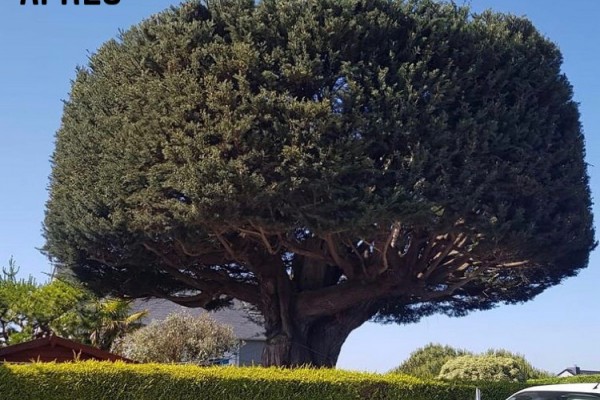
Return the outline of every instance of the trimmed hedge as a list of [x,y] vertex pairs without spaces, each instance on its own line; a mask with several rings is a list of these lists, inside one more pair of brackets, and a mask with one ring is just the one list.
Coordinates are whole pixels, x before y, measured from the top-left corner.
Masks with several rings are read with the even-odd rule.
[[[503,381],[491,382],[485,381],[487,382],[470,382],[470,384],[481,389],[481,396],[482,400],[505,400],[514,393],[532,385],[522,382],[517,382]],[[474,394],[473,396],[470,398],[474,398]]]
[[600,382],[600,375],[583,375],[566,378],[558,378],[558,377],[530,380],[526,382],[515,382],[503,381],[491,382],[487,381],[481,382],[463,381],[462,383],[466,386],[472,385],[473,391],[475,387],[480,388],[482,393],[482,400],[505,400],[514,393],[527,387],[552,384],[579,383],[596,383]]
[[206,368],[188,365],[138,364],[87,362],[61,364],[45,363],[0,365],[0,392],[2,398],[26,400],[165,400],[208,399],[231,400],[350,400],[354,399],[393,400],[464,400],[473,398],[474,390],[473,386],[437,382],[425,382],[416,378],[400,375],[382,375],[323,369],[293,369],[216,367]]
[[559,383],[600,382],[600,375],[531,380],[526,383],[502,382],[457,382],[425,381],[405,375],[397,374],[384,375],[325,369],[296,369],[217,367],[201,367],[189,365],[131,364],[88,361],[62,364],[46,363],[20,364],[0,364],[0,399],[38,400],[168,400],[176,399],[263,400],[345,400],[360,399],[389,400],[467,400],[473,398],[475,387],[480,387],[483,400],[504,400],[516,391],[529,386]]
[[533,386],[549,384],[574,383],[600,383],[600,374],[596,375],[580,375],[571,377],[561,378],[558,377],[542,379],[534,380],[528,380],[529,386]]

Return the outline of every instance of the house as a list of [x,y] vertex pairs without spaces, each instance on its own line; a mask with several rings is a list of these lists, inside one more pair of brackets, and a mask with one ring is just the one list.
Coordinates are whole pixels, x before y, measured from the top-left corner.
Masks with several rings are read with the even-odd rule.
[[575,367],[570,367],[565,369],[559,373],[558,372],[557,377],[570,377],[578,375],[600,375],[600,371],[592,370],[583,370],[578,367],[579,366],[573,366]]
[[48,362],[70,362],[78,360],[120,361],[127,362],[134,362],[126,358],[89,346],[67,339],[52,335],[47,337],[5,347],[0,349],[0,362],[31,362],[35,361]]
[[[264,329],[261,323],[262,317],[252,311],[241,302],[236,300],[231,307],[209,312],[210,316],[218,322],[222,324],[231,326],[235,335],[239,342],[238,348],[225,363],[241,366],[250,365],[260,365],[264,346],[266,341]],[[208,312],[200,308],[188,308],[164,299],[151,298],[137,300],[132,304],[133,311],[147,310],[149,314],[140,322],[147,324],[153,321],[162,321],[169,315],[173,313],[182,312],[188,313],[192,315],[198,315]]]

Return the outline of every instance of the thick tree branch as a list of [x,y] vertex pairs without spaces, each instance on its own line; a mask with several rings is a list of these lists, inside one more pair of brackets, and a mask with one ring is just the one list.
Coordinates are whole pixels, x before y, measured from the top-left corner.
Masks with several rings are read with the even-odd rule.
[[274,255],[279,253],[281,249],[281,244],[278,240],[276,247],[275,245],[275,249],[271,244],[262,228],[255,228],[259,231],[253,231],[245,228],[237,227],[237,231],[239,231],[241,235],[249,237],[255,239],[257,243],[263,245],[269,254]]
[[[390,263],[388,256],[389,249],[394,249],[399,234],[401,229],[401,226],[399,222],[396,222],[391,225],[389,232],[385,234],[385,239],[381,241],[377,239],[373,241],[375,250],[379,253],[379,256],[373,264],[372,263],[373,267],[370,272],[371,277],[379,275],[383,273],[391,268]],[[379,248],[374,244],[379,242],[383,242],[383,246]]]
[[[435,268],[443,276],[430,284],[449,282],[444,290],[439,291],[427,289],[428,282],[423,276],[417,281],[411,281],[409,276],[386,273],[379,276],[376,280],[365,282],[355,280],[342,283],[335,286],[309,291],[305,291],[298,294],[297,309],[298,314],[304,317],[316,317],[326,315],[332,315],[366,301],[373,301],[390,297],[402,297],[408,294],[418,297],[418,301],[425,301],[436,300],[451,295],[456,291],[481,276],[481,273],[475,272],[463,277],[451,277],[453,272],[463,267],[465,260],[461,257],[455,259],[457,265],[453,267],[445,264],[446,269]],[[442,252],[450,253],[446,247]],[[444,258],[439,255],[441,263]]]
[[171,260],[147,242],[142,245],[148,250],[159,257],[163,263],[163,270],[177,280],[192,288],[208,293],[213,297],[222,294],[228,295],[253,304],[258,304],[258,295],[256,292],[256,286],[235,281],[231,276],[221,274],[206,267],[201,268],[193,266],[187,269],[193,269],[195,277],[182,271],[185,269]]
[[357,281],[348,281],[337,285],[316,290],[302,292],[297,295],[296,312],[301,318],[308,318],[333,315],[367,301],[372,301],[389,296],[393,285],[390,284],[391,280],[381,280],[364,283]]
[[328,257],[323,255],[322,253],[318,253],[306,248],[300,246],[292,242],[285,239],[279,234],[279,239],[282,244],[286,249],[295,254],[299,255],[322,262],[330,264],[335,266],[335,262],[332,257]]
[[328,251],[336,265],[343,271],[346,276],[350,279],[354,277],[354,267],[352,263],[347,259],[345,257],[341,257],[337,251],[337,247],[331,234],[327,234],[324,238]]
[[436,291],[438,290],[428,290],[424,289],[412,291],[411,294],[418,297],[418,301],[423,302],[427,301],[438,300],[445,297],[451,296],[459,289],[478,278],[478,274],[473,274],[473,275],[462,279],[458,281],[448,285],[444,290]]
[[345,244],[350,248],[355,255],[356,257],[359,261],[361,269],[361,276],[367,276],[367,269],[364,258],[360,253],[357,248],[351,240],[348,240]]
[[206,308],[208,304],[215,300],[214,294],[208,293],[203,293],[191,296],[175,296],[165,295],[164,293],[155,292],[153,295],[173,302],[180,305],[191,308]]
[[188,257],[195,259],[199,259],[205,264],[217,264],[222,263],[223,259],[223,251],[218,251],[213,248],[208,248],[202,251],[195,252],[189,249],[185,243],[182,240],[176,239],[175,240],[176,247],[180,249],[183,254]]
[[440,249],[430,261],[427,267],[423,273],[423,279],[427,279],[438,267],[448,256],[454,248],[453,241],[449,241],[451,242],[445,244],[442,249]]
[[229,256],[231,260],[239,263],[243,263],[239,257],[234,251],[230,244],[222,235],[219,231],[215,230],[214,233],[216,237],[221,244],[224,248],[226,252]]

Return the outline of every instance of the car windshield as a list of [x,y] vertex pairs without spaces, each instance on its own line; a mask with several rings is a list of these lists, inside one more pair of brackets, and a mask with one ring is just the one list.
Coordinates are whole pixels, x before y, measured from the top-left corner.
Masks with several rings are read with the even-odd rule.
[[600,399],[600,395],[582,393],[558,391],[554,392],[544,391],[531,391],[518,394],[511,397],[507,400],[596,400]]

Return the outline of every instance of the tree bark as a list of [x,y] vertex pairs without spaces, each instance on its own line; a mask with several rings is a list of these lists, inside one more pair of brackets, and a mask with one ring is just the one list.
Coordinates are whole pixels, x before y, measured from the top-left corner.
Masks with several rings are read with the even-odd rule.
[[285,330],[279,329],[282,324],[277,324],[274,329],[267,324],[267,342],[264,348],[262,362],[264,366],[278,366],[293,367],[300,366],[323,367],[335,367],[342,347],[350,333],[372,317],[374,313],[372,304],[365,304],[337,314],[312,320],[295,320],[291,317],[292,329]]
[[[315,308],[312,313],[306,311],[306,296],[316,295],[326,288],[335,288],[343,271],[339,268],[311,258],[300,257],[295,260],[292,273],[281,268],[280,258],[270,256],[256,261],[261,263],[259,280],[260,296],[260,308],[264,317],[267,339],[261,363],[265,366],[276,366],[293,367],[298,366],[335,367],[342,346],[350,333],[372,317],[375,313],[374,302],[361,297],[358,302],[354,301],[345,302],[337,300],[336,308],[331,310],[322,304],[314,304]],[[348,297],[356,297],[353,291]],[[365,286],[362,290],[367,290],[371,287]],[[319,244],[310,243],[313,247]]]

